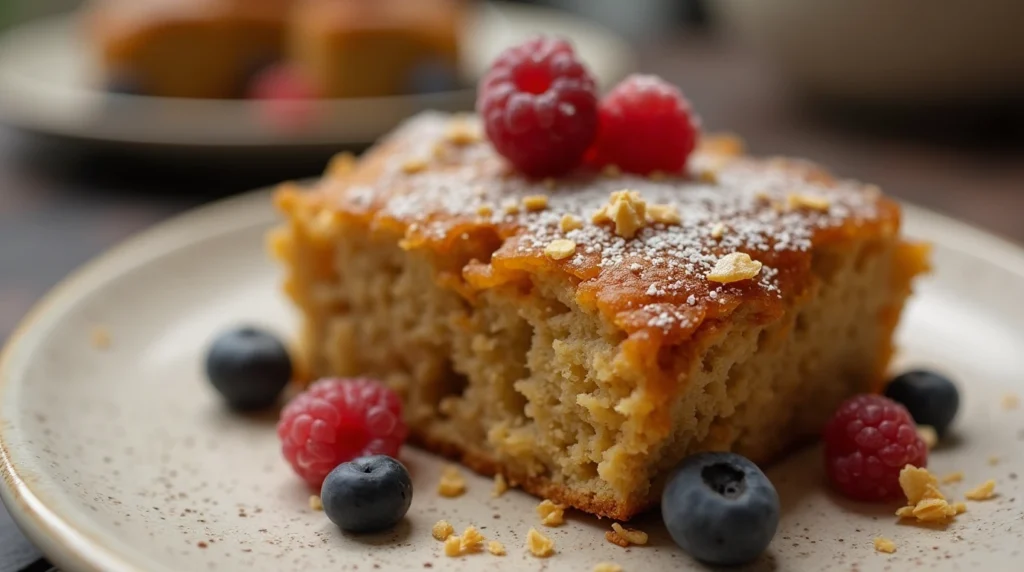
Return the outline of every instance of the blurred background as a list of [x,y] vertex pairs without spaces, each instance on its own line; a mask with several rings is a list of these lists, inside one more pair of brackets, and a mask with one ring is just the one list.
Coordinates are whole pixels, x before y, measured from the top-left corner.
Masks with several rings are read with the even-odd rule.
[[[1024,238],[1024,95],[1024,3],[1017,0],[904,0],[525,0],[489,13],[462,44],[461,84],[386,99],[365,96],[359,105],[325,99],[317,136],[262,126],[243,99],[193,104],[99,82],[79,68],[90,47],[66,14],[82,4],[78,0],[0,0],[0,342],[37,298],[77,266],[121,240],[161,220],[214,199],[291,179],[315,175],[334,150],[364,148],[393,117],[422,106],[461,107],[472,104],[472,76],[504,39],[532,32],[574,30],[597,60],[589,62],[610,83],[630,70],[657,74],[681,87],[702,117],[706,130],[738,132],[754,154],[804,156],[825,164],[840,174],[876,183],[892,195],[966,221],[1021,243]],[[49,565],[16,532],[0,506],[0,572],[49,569]],[[153,0],[108,1],[128,12]],[[186,6],[199,0],[163,0],[163,4]],[[242,0],[203,0],[215,4]],[[405,0],[406,8],[424,0]]]

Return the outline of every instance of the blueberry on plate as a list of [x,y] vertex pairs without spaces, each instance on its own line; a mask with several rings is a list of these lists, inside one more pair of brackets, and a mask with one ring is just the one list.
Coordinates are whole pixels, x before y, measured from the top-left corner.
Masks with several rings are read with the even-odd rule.
[[766,549],[776,532],[780,516],[780,501],[774,486],[756,465],[744,457],[730,453],[701,453],[686,458],[672,475],[662,496],[662,517],[671,536],[678,545],[696,559],[712,565],[737,565],[753,561]]
[[252,327],[243,327],[220,334],[209,349],[205,361],[206,374],[211,383],[221,394],[231,408],[238,410],[252,410],[265,408],[274,404],[292,376],[292,365],[287,349],[283,343],[271,333]]
[[885,396],[905,406],[917,424],[932,426],[939,436],[944,435],[956,415],[959,405],[959,393],[953,382],[943,375],[925,370],[915,370],[901,374],[890,381],[885,390]]
[[325,478],[321,491],[323,509],[330,520],[343,530],[355,533],[375,532],[391,528],[403,518],[411,505],[413,490],[410,475],[404,466],[393,458],[383,454],[359,458],[339,465]]

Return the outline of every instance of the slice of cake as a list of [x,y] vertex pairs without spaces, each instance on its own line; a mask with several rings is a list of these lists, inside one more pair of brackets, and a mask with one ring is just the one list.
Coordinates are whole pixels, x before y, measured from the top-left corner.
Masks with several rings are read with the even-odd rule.
[[850,394],[878,389],[892,351],[892,334],[914,277],[927,268],[927,248],[900,238],[900,207],[873,187],[835,179],[824,170],[801,160],[744,158],[735,139],[706,138],[689,161],[689,174],[676,177],[582,172],[557,180],[529,181],[512,171],[481,136],[476,119],[429,114],[411,120],[357,162],[339,158],[311,191],[286,185],[276,197],[288,223],[272,235],[272,250],[286,267],[285,290],[303,313],[301,348],[314,375],[374,375],[401,392],[414,441],[485,474],[499,473],[531,493],[599,515],[625,519],[656,503],[668,471],[689,453],[728,449],[765,463],[817,433],[836,405]]

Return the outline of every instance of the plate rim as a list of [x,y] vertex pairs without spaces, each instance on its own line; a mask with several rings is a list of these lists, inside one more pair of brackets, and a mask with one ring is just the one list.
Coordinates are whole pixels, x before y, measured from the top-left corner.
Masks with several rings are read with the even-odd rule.
[[[12,371],[16,359],[31,352],[33,334],[47,318],[60,314],[61,307],[78,302],[94,281],[100,281],[99,288],[108,280],[123,275],[124,269],[118,269],[119,262],[126,257],[132,258],[129,268],[158,259],[169,252],[216,237],[271,223],[278,219],[270,205],[270,195],[274,187],[267,187],[220,200],[178,214],[133,235],[81,265],[40,298],[17,324],[0,352],[0,403],[19,383]],[[9,434],[17,430],[0,407],[0,496],[17,525],[47,557],[67,571],[131,571],[146,570],[109,546],[99,537],[75,527],[71,520],[61,516],[60,509],[49,505],[20,474],[18,456],[27,452],[11,454]],[[912,204],[902,203],[904,222],[912,218],[916,232],[910,233],[910,238],[922,239],[1011,272],[1024,278],[1024,246],[975,226]],[[195,220],[205,218],[223,220],[222,214],[230,214],[228,222],[195,234]],[[192,229],[192,236],[181,232],[186,226]],[[146,248],[154,244],[164,244],[163,249]]]

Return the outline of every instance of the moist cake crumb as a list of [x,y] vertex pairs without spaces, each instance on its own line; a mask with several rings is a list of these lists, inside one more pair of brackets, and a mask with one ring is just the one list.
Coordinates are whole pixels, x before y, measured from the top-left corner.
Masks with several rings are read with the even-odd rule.
[[558,526],[564,523],[564,511],[566,507],[563,505],[557,504],[549,500],[545,499],[536,507],[536,512],[542,518],[542,523],[546,526]]
[[507,491],[509,487],[507,481],[502,473],[496,473],[494,477],[494,487],[492,491],[492,497],[499,497]]
[[874,540],[874,547],[876,551],[889,554],[896,552],[896,547],[895,543],[891,540],[887,538],[881,537],[876,537]]
[[444,541],[454,534],[454,529],[452,525],[445,520],[438,520],[433,526],[431,531],[433,538],[440,541]]
[[438,493],[442,496],[451,498],[460,496],[466,491],[466,484],[464,478],[458,469],[453,465],[446,465],[443,470],[438,487]]
[[606,562],[602,562],[595,565],[592,572],[621,572],[624,570],[621,566],[614,563]]
[[625,540],[630,544],[637,545],[646,545],[648,541],[648,534],[636,529],[626,528],[617,523],[612,523],[613,532],[621,538]]
[[552,555],[554,551],[554,545],[553,541],[539,532],[536,528],[531,527],[528,532],[527,536],[526,545],[530,553],[534,556],[543,558]]
[[487,548],[489,553],[496,556],[504,556],[506,552],[504,545],[500,542],[495,540],[488,541]]
[[713,269],[706,275],[709,281],[727,284],[753,278],[762,270],[762,263],[758,261],[752,260],[749,254],[741,252],[734,252],[724,256],[717,261]]
[[323,509],[322,498],[318,495],[311,495],[308,500],[308,504],[310,508],[315,511],[322,511]]
[[980,501],[987,500],[993,497],[996,483],[995,481],[990,479],[965,493],[965,497],[969,500]]

